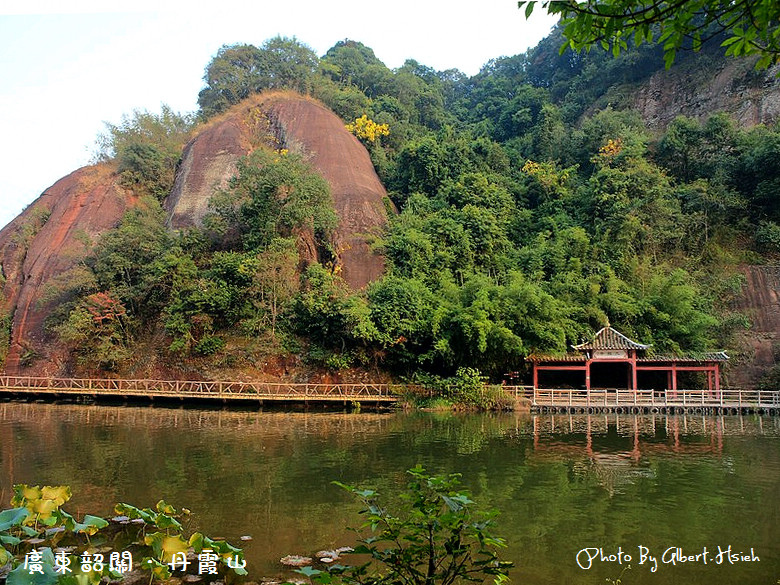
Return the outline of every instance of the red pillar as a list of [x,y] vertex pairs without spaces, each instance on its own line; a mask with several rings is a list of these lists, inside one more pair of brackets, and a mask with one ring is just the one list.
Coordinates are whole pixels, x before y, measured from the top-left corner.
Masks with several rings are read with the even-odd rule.
[[672,363],[672,389],[676,394],[677,386],[677,372],[676,363]]
[[536,362],[532,362],[533,382],[533,388],[536,389],[538,388],[538,373],[537,366]]
[[637,380],[636,357],[636,350],[632,350],[631,355],[632,380],[632,389],[637,391]]
[[590,391],[590,368],[591,362],[588,358],[588,360],[586,360],[585,371],[585,383],[586,391]]
[[720,388],[720,380],[719,369],[719,365],[717,362],[714,366],[715,384],[715,389],[719,396]]

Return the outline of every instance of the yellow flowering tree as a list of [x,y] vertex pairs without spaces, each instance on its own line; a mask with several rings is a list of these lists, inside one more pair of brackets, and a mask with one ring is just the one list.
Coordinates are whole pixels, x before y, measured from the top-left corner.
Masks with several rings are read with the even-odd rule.
[[379,137],[389,135],[389,126],[386,124],[379,124],[368,118],[365,114],[351,123],[346,125],[346,129],[360,139],[373,144]]

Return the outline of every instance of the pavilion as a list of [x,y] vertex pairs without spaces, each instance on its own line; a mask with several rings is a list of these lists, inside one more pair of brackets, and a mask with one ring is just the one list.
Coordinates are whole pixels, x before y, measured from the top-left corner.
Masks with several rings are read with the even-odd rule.
[[595,388],[612,388],[633,390],[642,389],[667,390],[676,391],[678,387],[678,374],[685,372],[700,372],[706,374],[707,390],[720,391],[720,365],[729,359],[725,352],[705,352],[685,355],[657,354],[647,353],[651,346],[633,341],[609,325],[597,332],[592,340],[571,347],[576,351],[559,356],[532,354],[526,360],[532,364],[533,387],[559,388],[566,387],[590,389]]

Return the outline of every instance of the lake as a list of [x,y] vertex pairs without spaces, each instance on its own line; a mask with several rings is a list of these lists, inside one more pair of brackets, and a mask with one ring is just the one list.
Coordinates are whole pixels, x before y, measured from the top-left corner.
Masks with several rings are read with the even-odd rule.
[[[0,402],[0,504],[8,508],[13,483],[71,485],[74,495],[65,508],[72,513],[110,514],[116,501],[151,507],[159,499],[192,510],[188,526],[245,547],[251,579],[279,575],[281,557],[351,544],[355,537],[347,528],[360,525],[359,505],[332,480],[373,487],[391,498],[406,481],[406,470],[419,463],[435,473],[459,472],[479,507],[499,509],[496,531],[510,544],[502,556],[515,562],[511,581],[528,585],[595,584],[622,576],[623,584],[776,584],[780,573],[780,418],[709,416],[466,414],[413,412],[294,412],[10,402]],[[727,548],[754,560],[728,561]],[[244,534],[253,540],[238,542]]]

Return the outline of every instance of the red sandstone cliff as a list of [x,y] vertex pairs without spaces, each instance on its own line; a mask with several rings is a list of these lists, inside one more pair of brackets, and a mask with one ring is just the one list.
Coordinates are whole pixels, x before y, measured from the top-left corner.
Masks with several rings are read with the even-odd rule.
[[[237,160],[259,146],[269,144],[304,153],[318,172],[329,182],[339,222],[334,241],[344,280],[357,290],[383,274],[383,258],[369,249],[370,234],[382,232],[388,222],[383,200],[386,195],[365,149],[356,138],[347,132],[342,121],[326,108],[314,101],[292,93],[285,92],[253,97],[206,125],[184,149],[172,192],[165,202],[169,225],[175,229],[199,225],[208,210],[209,199],[216,189],[224,188],[235,172]],[[93,242],[105,231],[116,226],[126,210],[137,203],[137,196],[119,185],[113,167],[105,164],[80,169],[57,182],[0,232],[0,323],[6,314],[11,317],[10,338],[4,370],[9,374],[28,373],[43,375],[63,373],[66,356],[64,351],[44,329],[44,321],[51,308],[42,304],[46,283],[71,268],[86,255],[89,241]],[[304,260],[316,260],[312,234],[299,234],[299,249]]]
[[[52,307],[41,304],[46,284],[54,277],[73,267],[85,255],[87,242],[95,240],[105,230],[115,227],[127,208],[136,203],[136,198],[116,183],[116,176],[108,164],[80,169],[58,181],[48,189],[20,215],[0,231],[0,265],[3,280],[1,313],[12,316],[9,346],[4,368],[7,374],[26,373],[45,375],[61,372],[63,353],[44,331],[44,320]],[[31,373],[26,366],[28,361],[36,363]]]
[[742,296],[737,303],[736,309],[746,314],[751,321],[750,330],[743,335],[740,341],[742,357],[739,363],[730,368],[729,385],[741,387],[753,387],[758,383],[765,372],[777,363],[777,357],[780,352],[780,266],[748,266],[743,269],[746,281]]
[[[173,189],[165,204],[171,227],[182,228],[199,225],[208,210],[208,201],[215,189],[224,188],[235,172],[237,160],[258,145],[269,144],[305,154],[313,166],[329,183],[339,224],[334,235],[336,251],[344,280],[354,289],[362,288],[382,274],[385,266],[382,257],[369,249],[370,236],[381,233],[387,225],[387,215],[383,200],[387,194],[376,173],[366,150],[360,142],[346,130],[343,121],[325,107],[311,99],[287,91],[252,97],[211,123],[186,146]],[[304,243],[303,256],[313,261],[313,245]]]

